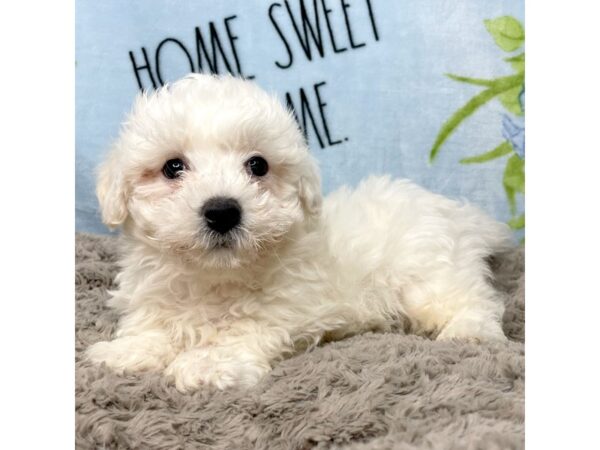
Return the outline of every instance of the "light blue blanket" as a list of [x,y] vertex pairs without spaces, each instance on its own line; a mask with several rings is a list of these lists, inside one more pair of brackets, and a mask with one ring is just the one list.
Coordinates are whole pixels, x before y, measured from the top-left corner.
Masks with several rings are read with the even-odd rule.
[[76,230],[107,233],[100,220],[94,189],[95,168],[118,134],[119,126],[139,89],[150,89],[192,71],[227,71],[250,78],[292,104],[307,134],[312,152],[320,162],[325,193],[345,184],[354,185],[368,174],[383,173],[409,178],[435,192],[472,201],[492,215],[521,231],[524,225],[523,205],[524,183],[524,59],[523,0],[291,0],[263,1],[155,0],[105,1],[78,0],[76,6]]

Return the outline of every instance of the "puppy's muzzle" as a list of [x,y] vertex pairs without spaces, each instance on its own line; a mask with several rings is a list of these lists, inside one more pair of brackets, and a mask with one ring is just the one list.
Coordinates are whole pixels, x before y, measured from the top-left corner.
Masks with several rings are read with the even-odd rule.
[[241,208],[238,202],[234,198],[219,197],[215,197],[208,200],[201,209],[201,213],[203,216],[208,227],[212,230],[220,234],[225,234],[239,225],[241,220]]

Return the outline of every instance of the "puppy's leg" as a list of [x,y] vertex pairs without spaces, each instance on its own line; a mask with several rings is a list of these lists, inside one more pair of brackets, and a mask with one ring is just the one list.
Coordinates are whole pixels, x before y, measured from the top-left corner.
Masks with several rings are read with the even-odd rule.
[[249,330],[234,324],[225,332],[220,333],[214,344],[191,349],[178,355],[164,372],[180,391],[184,392],[193,390],[204,384],[213,385],[220,389],[235,385],[249,387],[254,385],[271,370],[271,363],[290,350],[291,346],[289,335],[284,332],[255,324]]
[[457,338],[472,340],[478,343],[483,342],[506,342],[507,339],[502,330],[500,323],[495,320],[482,320],[479,313],[475,314],[471,311],[465,311],[458,314],[446,324],[437,337],[437,340],[447,340]]
[[455,338],[471,339],[482,342],[493,341],[507,341],[501,326],[504,309],[504,303],[501,295],[488,284],[483,274],[479,277],[466,277],[462,274],[445,274],[427,282],[407,288],[404,292],[408,315],[427,331],[441,330],[437,339],[444,340]]
[[502,330],[502,317],[504,310],[504,306],[502,301],[496,293],[478,293],[466,292],[464,296],[474,295],[474,297],[464,297],[469,299],[466,306],[461,309],[456,310],[453,315],[443,327],[437,338],[439,340],[446,340],[454,338],[461,338],[472,339],[479,342],[505,342],[507,339]]
[[97,364],[104,362],[109,367],[118,373],[161,370],[174,359],[175,355],[171,342],[165,333],[158,330],[144,332],[137,335],[123,336],[111,341],[98,342],[87,349],[86,356],[89,360]]

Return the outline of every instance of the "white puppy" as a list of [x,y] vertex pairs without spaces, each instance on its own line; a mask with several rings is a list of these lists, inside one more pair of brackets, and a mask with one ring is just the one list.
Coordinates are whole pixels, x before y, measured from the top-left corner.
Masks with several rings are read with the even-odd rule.
[[490,285],[486,257],[512,246],[510,230],[473,207],[426,191],[407,181],[380,177],[368,178],[354,192],[344,187],[322,201],[318,169],[292,116],[277,100],[249,82],[227,76],[192,75],[156,92],[140,96],[105,164],[101,167],[97,190],[104,222],[111,227],[122,226],[124,255],[117,289],[109,303],[123,314],[114,340],[91,345],[86,356],[119,372],[162,371],[184,392],[209,383],[221,388],[233,385],[252,386],[281,358],[325,338],[338,338],[368,330],[385,330],[402,318],[408,318],[415,331],[437,333],[437,339],[470,338],[482,341],[505,341],[501,323],[504,308],[501,297]]

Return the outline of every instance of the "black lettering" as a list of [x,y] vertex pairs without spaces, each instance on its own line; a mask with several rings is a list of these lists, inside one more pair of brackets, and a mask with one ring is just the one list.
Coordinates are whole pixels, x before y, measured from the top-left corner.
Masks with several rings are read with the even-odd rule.
[[353,38],[350,22],[348,15],[347,10],[350,6],[345,0],[341,0],[341,3],[347,30],[348,31],[348,35],[351,47],[354,49],[362,47],[366,45],[366,43],[355,44]]
[[332,140],[327,123],[325,112],[326,103],[321,100],[319,88],[327,83],[323,81],[314,85],[314,89],[316,96],[321,117],[326,137],[329,145],[331,146],[336,145],[342,143],[342,140]]
[[219,38],[218,33],[212,20],[209,24],[210,43],[211,45],[210,53],[207,47],[201,31],[200,27],[195,27],[196,43],[196,49],[199,67],[200,71],[205,72],[203,65],[203,58],[206,62],[210,73],[215,74],[219,74],[219,67],[218,63],[219,59],[219,55],[226,67],[227,71],[231,73],[231,67]]
[[227,34],[230,43],[231,49],[234,59],[238,74],[243,78],[252,79],[254,78],[254,75],[244,76],[242,70],[235,45],[235,41],[238,40],[238,36],[234,35],[229,25],[229,21],[238,18],[234,15],[225,18],[224,22]]
[[[286,104],[289,111],[291,111],[296,121],[300,126],[301,124],[298,116],[290,93],[288,91],[285,96],[286,100]],[[303,129],[303,133],[306,135]]]
[[222,59],[226,67],[227,71],[231,74],[232,70],[220,41],[218,33],[214,24],[215,23],[211,21],[209,24],[211,39],[211,45],[213,52],[213,65],[215,68],[216,73],[219,73],[218,64],[218,60],[215,49],[215,43],[218,48],[219,52],[222,56]]
[[293,112],[296,119],[301,126],[305,137],[308,141],[308,131],[307,114],[311,122],[312,127],[319,143],[320,148],[324,148],[325,146],[318,129],[315,119],[311,110],[309,101],[303,88],[300,88],[300,104],[301,122],[298,118],[297,110],[294,105],[290,94],[286,92],[286,103]]
[[195,27],[196,43],[196,50],[199,68],[200,72],[205,72],[203,62],[202,53],[204,53],[204,56],[208,65],[209,73],[215,74],[214,68],[212,64],[206,48],[200,27]]
[[135,57],[132,51],[129,51],[129,55],[133,66],[134,73],[136,77],[138,85],[140,90],[145,90],[140,76],[140,71],[147,70],[149,76],[152,83],[152,87],[155,89],[158,87],[153,75],[149,60],[148,61],[148,56],[144,47],[141,48],[145,64],[146,65],[138,66],[136,62]]
[[299,0],[300,10],[300,15],[302,23],[302,34],[300,31],[297,24],[290,6],[288,0],[285,0],[285,4],[294,29],[302,48],[308,60],[312,62],[312,52],[309,37],[309,33],[321,57],[324,57],[324,52],[317,7],[317,0],[313,0],[314,16],[316,32],[311,23],[303,0]]
[[281,3],[273,3],[269,8],[269,17],[271,21],[282,41],[286,49],[289,59],[287,64],[282,64],[278,61],[274,61],[276,66],[282,69],[286,69],[292,66],[293,60],[293,54],[289,45],[286,40],[284,35],[278,25],[273,14],[274,7],[282,7]]
[[332,47],[335,53],[341,53],[347,50],[347,47],[337,48],[335,40],[334,35],[329,18],[329,14],[333,11],[326,6],[326,0],[321,0],[321,2],[323,9],[326,23],[329,34],[331,41]]
[[177,45],[182,49],[186,56],[190,65],[190,71],[194,73],[194,67],[193,62],[191,56],[185,47],[181,42],[174,38],[166,38],[159,44],[156,50],[155,55],[155,59],[156,71],[157,77],[161,85],[165,85],[161,75],[160,64],[160,52],[162,48],[166,43],[171,42],[175,43]]
[[376,41],[380,40],[379,39],[378,31],[376,25],[373,12],[372,7],[370,0],[366,0],[367,5],[369,13],[370,20],[372,27],[374,35]]

